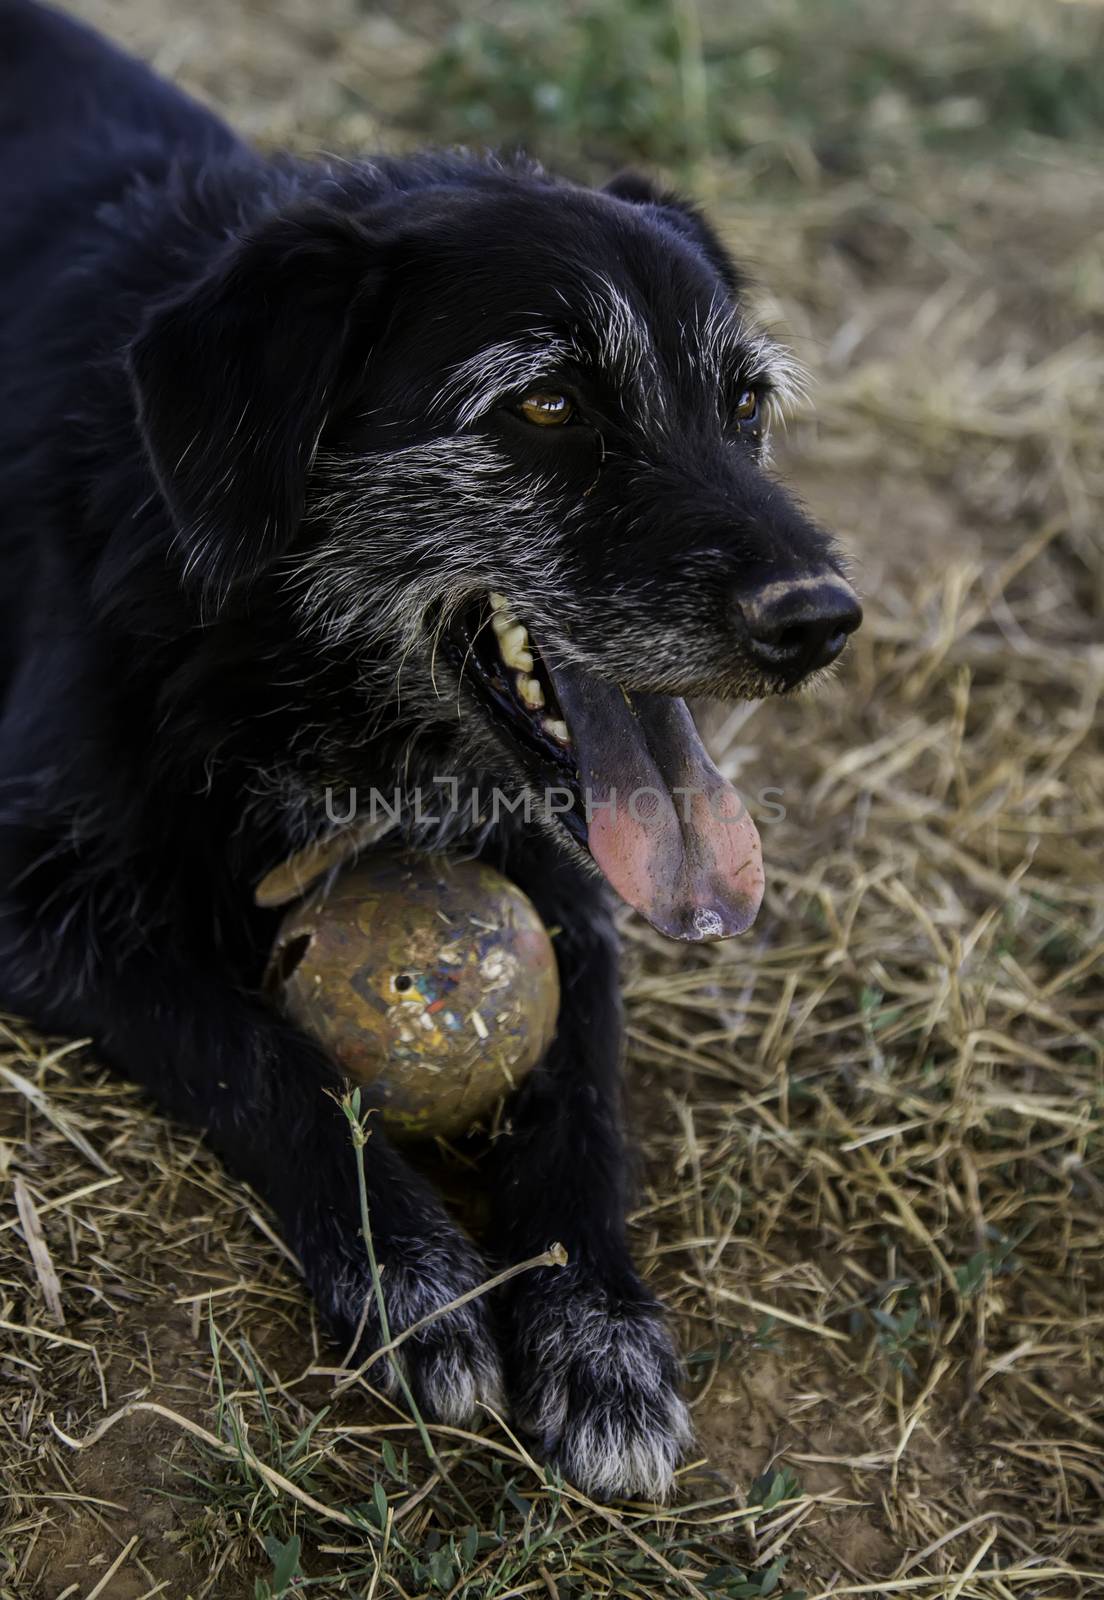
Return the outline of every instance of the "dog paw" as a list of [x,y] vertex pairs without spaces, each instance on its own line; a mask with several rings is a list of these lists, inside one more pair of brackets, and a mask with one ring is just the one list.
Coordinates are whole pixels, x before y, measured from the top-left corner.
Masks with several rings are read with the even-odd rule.
[[[420,1412],[430,1420],[459,1425],[474,1419],[483,1404],[502,1412],[504,1395],[500,1357],[484,1299],[480,1298],[445,1313],[402,1341],[394,1351],[373,1363],[365,1373],[368,1382],[388,1395],[400,1396],[396,1364],[406,1379]],[[379,1274],[389,1333],[392,1340],[486,1280],[487,1275],[476,1253],[459,1234],[436,1239],[390,1240]],[[330,1285],[336,1323],[352,1332],[361,1329],[347,1364],[356,1369],[387,1342],[367,1264],[359,1260]]]
[[576,1486],[597,1499],[638,1498],[661,1501],[670,1494],[676,1465],[691,1437],[688,1412],[678,1392],[679,1364],[658,1309],[642,1289],[630,1298],[589,1286],[522,1297],[514,1304],[511,1361],[514,1413],[520,1425],[535,1439],[542,1454]]

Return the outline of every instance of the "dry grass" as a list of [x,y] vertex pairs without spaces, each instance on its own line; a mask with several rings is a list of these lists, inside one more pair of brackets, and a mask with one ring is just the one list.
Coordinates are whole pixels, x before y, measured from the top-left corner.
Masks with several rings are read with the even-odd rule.
[[[433,1428],[430,1460],[409,1417],[356,1389],[334,1394],[333,1357],[259,1206],[198,1145],[77,1051],[5,1029],[0,1080],[0,1463],[7,1527],[0,1537],[0,1597],[238,1596],[273,1578],[276,1540],[322,1595],[556,1596],[765,1594],[1077,1600],[1104,1592],[1104,978],[1104,793],[1100,386],[1104,371],[1104,284],[1092,226],[1104,185],[1088,154],[1038,145],[968,163],[918,154],[908,169],[832,184],[812,172],[785,203],[758,194],[753,165],[701,174],[738,246],[758,261],[818,378],[817,421],[794,425],[786,454],[811,499],[853,544],[869,615],[837,681],[815,699],[719,715],[715,740],[751,795],[777,785],[787,817],[760,808],[771,888],[757,930],[739,944],[688,953],[628,924],[633,1116],[645,1151],[633,1234],[640,1262],[673,1309],[687,1359],[702,1458],[685,1469],[676,1508],[598,1507],[546,1477],[504,1425],[489,1419],[480,1437]],[[288,44],[278,17],[267,32],[244,10],[227,27],[257,41],[257,93],[238,87],[254,122],[285,136],[264,69]],[[210,45],[212,86],[230,69]]]

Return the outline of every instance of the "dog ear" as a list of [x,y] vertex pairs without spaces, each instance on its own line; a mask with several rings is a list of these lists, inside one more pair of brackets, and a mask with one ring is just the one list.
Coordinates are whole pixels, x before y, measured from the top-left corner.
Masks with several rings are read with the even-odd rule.
[[329,211],[275,218],[229,248],[227,255],[181,297],[155,310],[129,351],[129,370],[142,437],[184,553],[186,574],[199,585],[207,604],[220,604],[290,544],[303,515],[307,477],[317,442],[335,398],[353,313],[371,291],[372,257],[365,234],[354,221]]
[[672,228],[703,255],[734,297],[746,287],[746,282],[719,236],[698,207],[672,191],[659,188],[650,178],[632,170],[626,170],[619,173],[605,185],[605,192],[629,203],[652,209],[660,221]]

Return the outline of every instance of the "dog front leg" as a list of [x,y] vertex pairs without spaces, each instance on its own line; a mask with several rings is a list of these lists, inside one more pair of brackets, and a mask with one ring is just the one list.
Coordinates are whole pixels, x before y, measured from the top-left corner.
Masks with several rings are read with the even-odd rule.
[[597,1496],[665,1496],[672,1486],[673,1470],[690,1434],[688,1414],[678,1392],[679,1364],[656,1301],[633,1269],[625,1233],[626,1161],[621,1122],[622,1015],[615,930],[600,887],[569,862],[535,854],[530,842],[523,857],[506,868],[534,900],[554,935],[563,995],[558,1030],[550,1052],[510,1103],[507,1128],[496,1143],[495,1231],[500,1252],[513,1261],[532,1255],[558,1239],[568,1250],[569,1265],[522,1275],[510,1288],[506,1320],[507,1377],[515,1414],[550,1459],[576,1484]]
[[[59,953],[64,961],[64,937],[49,956],[40,926],[20,940],[20,966],[27,978],[15,1003],[46,1026],[92,1036],[101,1055],[151,1093],[164,1111],[203,1130],[230,1170],[250,1183],[276,1214],[325,1318],[346,1347],[360,1328],[360,1360],[385,1343],[362,1234],[356,1153],[339,1097],[342,1082],[323,1050],[251,996],[236,990],[214,973],[148,958],[113,968],[106,960],[77,987],[60,982]],[[373,1118],[363,1155],[368,1212],[391,1336],[474,1288],[489,1275],[474,1249],[428,1187],[401,1158]],[[405,1342],[398,1354],[418,1404],[431,1418],[466,1422],[482,1400],[501,1405],[500,1363],[483,1299],[451,1312]],[[382,1361],[370,1372],[371,1381],[388,1390],[395,1384],[392,1365]],[[32,993],[46,973],[53,977],[52,993]]]

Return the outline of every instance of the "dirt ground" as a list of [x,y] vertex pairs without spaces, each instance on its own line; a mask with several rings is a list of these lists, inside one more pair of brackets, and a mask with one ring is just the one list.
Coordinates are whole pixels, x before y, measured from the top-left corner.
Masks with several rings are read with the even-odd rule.
[[[13,1018],[0,1035],[0,1520],[1,1600],[218,1600],[303,1590],[329,1596],[845,1595],[1077,1600],[1104,1593],[1104,878],[1102,386],[1104,359],[1104,166],[1087,146],[1023,139],[962,155],[927,146],[844,175],[807,167],[784,190],[759,182],[754,161],[709,160],[695,177],[733,247],[769,287],[763,305],[814,374],[814,399],[781,439],[778,464],[851,551],[868,618],[834,683],[812,698],[710,713],[715,748],[751,798],[781,790],[785,819],[761,818],[770,889],[759,924],[737,946],[677,951],[627,919],[631,1116],[643,1152],[633,1246],[674,1317],[687,1362],[698,1444],[674,1508],[600,1508],[545,1483],[514,1437],[490,1419],[478,1439],[434,1429],[439,1462],[427,1462],[410,1420],[355,1388],[334,1394],[331,1351],[260,1206],[186,1133],[164,1122],[81,1049],[35,1038]],[[75,9],[222,108],[255,139],[311,149],[409,145],[417,135],[414,93],[446,11],[369,11],[354,0],[260,3],[83,0]],[[295,1577],[280,1581],[278,1547],[301,1538]]]

